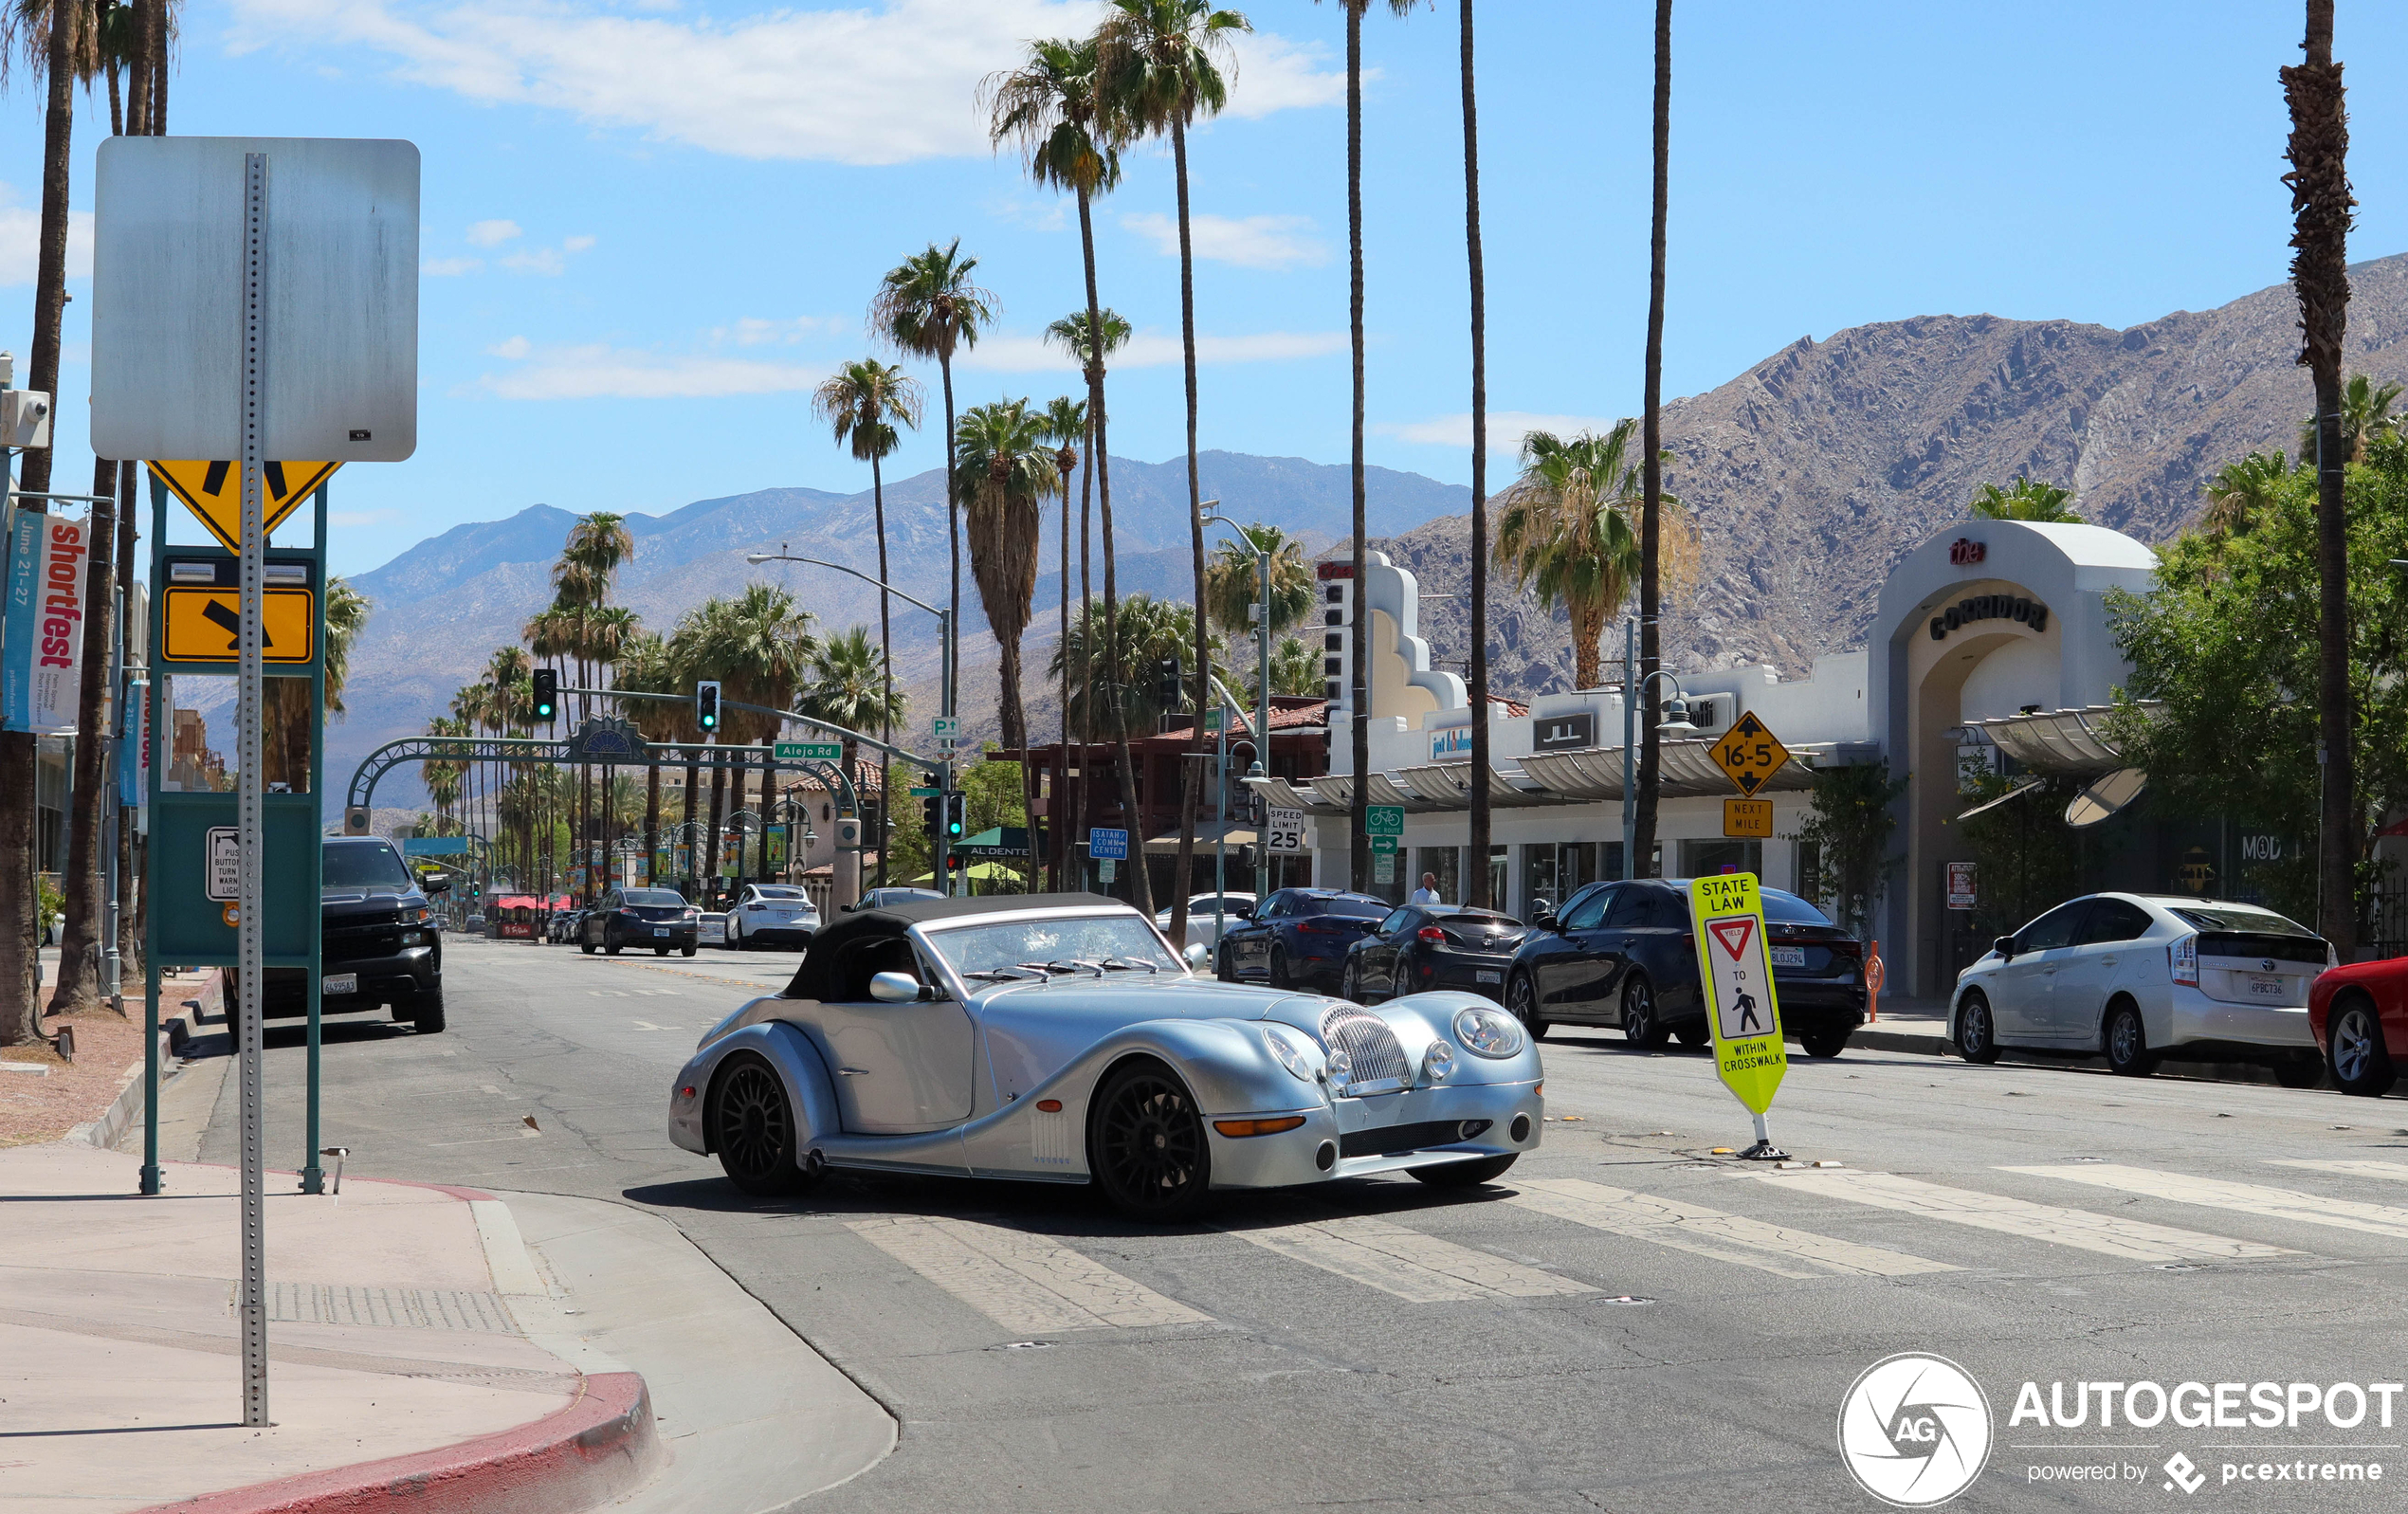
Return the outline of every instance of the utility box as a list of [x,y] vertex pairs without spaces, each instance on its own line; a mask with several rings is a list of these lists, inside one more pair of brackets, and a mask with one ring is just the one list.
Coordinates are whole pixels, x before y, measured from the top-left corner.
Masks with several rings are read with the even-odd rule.
[[0,391],[0,446],[20,448],[39,448],[50,446],[52,396],[46,392],[24,390]]

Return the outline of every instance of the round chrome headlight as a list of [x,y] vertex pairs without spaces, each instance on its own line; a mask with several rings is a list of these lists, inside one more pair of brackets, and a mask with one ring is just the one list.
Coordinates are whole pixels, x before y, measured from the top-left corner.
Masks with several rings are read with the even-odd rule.
[[1266,1044],[1276,1059],[1294,1076],[1308,1083],[1313,1081],[1313,1071],[1304,1057],[1302,1049],[1286,1032],[1277,1027],[1267,1027],[1263,1033]]
[[1483,1008],[1466,1008],[1455,1016],[1452,1027],[1455,1040],[1467,1049],[1477,1055],[1494,1059],[1505,1059],[1517,1055],[1524,1048],[1524,1036],[1519,1021],[1502,1011]]
[[1426,1085],[1443,1083],[1453,1071],[1454,1058],[1451,1049],[1444,1041],[1433,1041],[1425,1055],[1422,1066],[1423,1082]]
[[1351,1080],[1352,1067],[1351,1055],[1342,1048],[1332,1046],[1327,1049],[1325,1059],[1328,1079],[1334,1084],[1343,1085]]

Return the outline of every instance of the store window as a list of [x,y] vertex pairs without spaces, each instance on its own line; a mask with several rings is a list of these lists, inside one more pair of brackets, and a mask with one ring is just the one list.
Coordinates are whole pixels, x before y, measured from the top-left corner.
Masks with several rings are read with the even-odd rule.
[[1753,839],[1706,838],[1684,840],[1679,843],[1680,876],[1692,878],[1716,875],[1728,871],[1745,871],[1762,877],[1762,842]]
[[1522,848],[1522,885],[1519,902],[1522,917],[1527,919],[1551,910],[1567,897],[1559,885],[1555,843],[1527,844]]

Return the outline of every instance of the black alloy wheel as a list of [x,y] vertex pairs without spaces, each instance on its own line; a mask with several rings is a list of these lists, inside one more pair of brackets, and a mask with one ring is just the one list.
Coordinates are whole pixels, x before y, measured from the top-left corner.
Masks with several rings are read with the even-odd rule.
[[2001,1051],[1997,1040],[1992,1011],[1984,994],[1976,990],[1966,995],[1960,1010],[1956,1039],[1960,1055],[1970,1064],[1994,1064]]
[[1512,1167],[1518,1158],[1517,1154],[1411,1169],[1412,1176],[1424,1184],[1438,1188],[1459,1188],[1478,1186],[1493,1181]]
[[1198,1213],[1210,1198],[1211,1154],[1201,1116],[1191,1094],[1171,1069],[1158,1061],[1139,1057],[1123,1064],[1108,1078],[1097,1099],[1089,1137],[1089,1162],[1097,1184],[1120,1212],[1136,1218],[1163,1223],[1181,1221]]
[[1505,1001],[1507,1012],[1515,1016],[1534,1040],[1543,1040],[1550,1027],[1539,1008],[1535,987],[1527,973],[1515,974],[1507,987]]
[[1234,982],[1238,980],[1233,962],[1233,952],[1228,944],[1223,943],[1215,951],[1215,977],[1222,982]]
[[756,1057],[743,1056],[722,1073],[714,1091],[711,1122],[715,1147],[727,1177],[742,1192],[758,1197],[795,1194],[816,1182],[820,1170],[815,1157],[806,1165],[796,1152],[797,1133],[784,1087],[773,1068]]
[[1350,955],[1341,972],[1339,997],[1359,1004],[1365,1002],[1359,996],[1359,976],[1354,958]]
[[1269,956],[1268,980],[1271,988],[1287,989],[1295,986],[1291,975],[1286,950],[1283,944],[1274,943]]
[[1653,998],[1651,984],[1642,976],[1634,975],[1624,989],[1621,1012],[1621,1027],[1626,1039],[1632,1045],[1650,1049],[1661,1049],[1669,1032],[1658,1016]]
[[614,957],[620,955],[623,949],[623,944],[617,928],[613,925],[606,927],[604,952],[609,956]]
[[2335,1087],[2351,1095],[2378,1097],[2389,1091],[2396,1082],[2396,1071],[2387,1050],[2377,1010],[2363,998],[2354,997],[2334,1008],[2329,1027],[2329,1064]]
[[2111,1069],[2120,1075],[2144,1077],[2155,1073],[2160,1058],[2149,1049],[2144,1025],[2137,1006],[2123,1000],[2110,1010],[2104,1038],[2106,1054]]

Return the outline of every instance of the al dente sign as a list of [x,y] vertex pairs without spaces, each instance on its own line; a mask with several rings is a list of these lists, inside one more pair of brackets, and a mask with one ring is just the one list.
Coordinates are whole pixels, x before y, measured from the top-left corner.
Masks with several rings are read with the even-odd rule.
[[0,656],[0,728],[42,735],[64,734],[75,729],[79,705],[88,520],[28,511],[17,513],[9,552],[4,647]]

